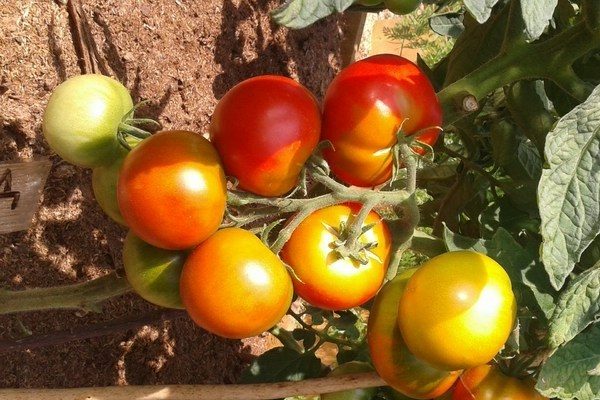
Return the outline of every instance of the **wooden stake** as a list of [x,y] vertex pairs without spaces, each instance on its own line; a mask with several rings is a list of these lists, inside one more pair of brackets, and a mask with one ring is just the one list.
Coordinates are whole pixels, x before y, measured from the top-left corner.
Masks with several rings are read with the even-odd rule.
[[102,387],[63,389],[6,389],[0,390],[0,400],[261,400],[281,398],[302,395],[313,395],[369,387],[386,386],[385,382],[374,372],[368,372],[341,376],[312,379],[302,381],[261,384],[233,385],[183,385]]

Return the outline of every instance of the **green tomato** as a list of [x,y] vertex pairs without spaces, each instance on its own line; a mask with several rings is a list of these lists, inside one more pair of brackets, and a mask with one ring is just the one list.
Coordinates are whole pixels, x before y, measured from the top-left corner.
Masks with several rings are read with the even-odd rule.
[[380,4],[384,1],[382,0],[356,0],[355,3],[360,5],[367,6],[375,6]]
[[388,9],[395,14],[402,15],[408,14],[414,11],[421,4],[421,0],[384,0],[385,5],[387,9]]
[[163,307],[184,309],[179,290],[179,283],[182,269],[187,256],[187,252],[160,249],[144,242],[130,231],[125,238],[123,250],[123,261],[127,279],[134,290],[143,298],[152,303]]
[[42,126],[44,135],[50,146],[56,153],[64,159],[78,166],[91,168],[107,164],[119,155],[119,143],[117,137],[118,126],[123,116],[133,108],[133,102],[127,88],[117,81],[109,77],[95,74],[87,74],[73,77],[58,85],[52,94],[44,112]]
[[122,216],[118,206],[117,197],[117,187],[119,172],[124,160],[126,153],[123,156],[119,157],[112,163],[107,165],[94,168],[92,174],[92,186],[94,195],[96,200],[104,212],[114,221],[124,226],[128,226]]
[[[378,390],[375,386],[371,388],[363,388],[330,393],[322,394],[321,396],[321,400],[368,400],[374,397]],[[330,372],[328,376],[339,376],[347,374],[373,371],[373,368],[368,363],[356,361],[350,361],[352,362],[345,363],[339,366]]]
[[[112,163],[94,168],[92,174],[92,186],[94,195],[96,200],[104,212],[114,221],[126,227],[127,225],[118,207],[117,194],[117,186],[121,167],[128,152],[125,148],[121,147],[119,154]],[[132,148],[142,140],[129,136],[125,139]]]

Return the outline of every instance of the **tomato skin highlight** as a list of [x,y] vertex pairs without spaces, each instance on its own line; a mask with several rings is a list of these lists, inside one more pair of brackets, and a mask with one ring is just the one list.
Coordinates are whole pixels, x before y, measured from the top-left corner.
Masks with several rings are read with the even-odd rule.
[[[392,173],[392,156],[391,147],[397,143],[397,132],[401,125],[405,135],[412,134],[423,129],[442,125],[442,111],[433,87],[426,76],[415,64],[399,56],[388,54],[383,54],[366,58],[352,64],[340,72],[329,86],[324,100],[323,115],[322,140],[329,140],[334,147],[325,149],[323,153],[333,172],[339,179],[350,185],[365,187],[376,186],[388,180]],[[419,141],[431,145],[438,139],[439,129],[434,128],[423,131],[418,137]],[[415,147],[415,151],[422,153],[422,149]]]
[[282,260],[292,267],[294,273],[300,280],[292,277],[296,293],[311,304],[317,307],[330,310],[341,310],[361,305],[373,297],[381,286],[389,262],[391,245],[391,234],[387,226],[378,214],[372,211],[367,217],[363,226],[375,224],[373,228],[361,235],[358,240],[362,243],[377,241],[378,245],[370,251],[380,260],[371,257],[365,266],[348,258],[338,258],[332,247],[337,238],[324,224],[337,229],[341,223],[346,222],[360,211],[361,204],[341,204],[320,209],[311,214],[299,225],[283,248],[281,254]]
[[438,368],[448,370],[466,369],[489,362],[505,344],[516,321],[516,302],[509,277],[503,268],[491,258],[483,254],[470,251],[453,251],[434,257],[423,264],[415,273],[407,284],[398,308],[398,324],[404,340],[413,354]]
[[523,380],[505,375],[496,366],[486,365],[482,365],[465,371],[461,376],[453,392],[452,400],[546,400],[548,399],[536,391],[532,380]]
[[439,396],[449,390],[459,376],[461,371],[442,371],[417,358],[410,352],[403,339],[397,324],[397,309],[402,295],[411,276],[415,273],[415,269],[409,269],[400,274],[390,282],[386,283],[376,296],[370,311],[367,330],[367,339],[373,365],[380,376],[394,389],[406,396],[417,399],[428,399]]
[[222,337],[238,339],[254,336],[267,330],[279,322],[289,308],[292,299],[293,289],[289,274],[280,259],[253,234],[240,228],[226,228],[218,231],[194,249],[185,263],[180,282],[180,291],[183,302],[191,318],[201,327]]
[[240,188],[267,197],[283,195],[291,190],[297,183],[300,172],[319,140],[321,125],[321,112],[315,97],[302,85],[287,77],[271,75],[264,75],[248,79],[231,88],[218,103],[213,114],[210,127],[210,138],[221,156],[227,174],[238,179]]
[[149,302],[163,307],[183,309],[183,305],[179,292],[179,284],[181,272],[187,255],[185,252],[160,249],[144,242],[130,231],[125,238],[123,249],[123,262],[127,279],[136,293]]
[[172,250],[179,250],[191,248],[203,241],[217,230],[222,220],[226,204],[226,181],[218,154],[210,142],[198,134],[187,131],[161,131],[144,140],[128,154],[121,169],[117,190],[117,196],[120,210],[126,223],[134,233],[146,242],[160,248]]
[[117,137],[118,128],[123,116],[133,108],[133,102],[127,89],[119,82],[109,77],[96,74],[87,74],[72,77],[57,86],[52,93],[44,112],[42,124],[43,133],[51,148],[61,157],[72,164],[84,167],[91,168],[110,163],[118,154],[120,146]]

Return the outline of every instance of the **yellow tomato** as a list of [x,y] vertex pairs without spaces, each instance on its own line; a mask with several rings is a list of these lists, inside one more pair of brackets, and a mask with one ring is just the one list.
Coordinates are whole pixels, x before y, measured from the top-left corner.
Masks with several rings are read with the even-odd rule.
[[404,272],[389,282],[379,291],[372,306],[368,322],[367,339],[373,365],[380,376],[394,389],[404,395],[417,399],[429,399],[440,395],[449,390],[462,371],[443,371],[435,368],[414,356],[405,345],[397,325],[396,317],[399,302],[408,280],[416,270],[411,269]]
[[509,277],[502,267],[492,259],[480,253],[468,251],[454,251],[433,258],[422,265],[409,281],[401,298],[398,310],[398,322],[400,330],[408,348],[419,358],[441,369],[449,370],[466,369],[489,362],[504,345],[515,323],[516,313],[516,303]]

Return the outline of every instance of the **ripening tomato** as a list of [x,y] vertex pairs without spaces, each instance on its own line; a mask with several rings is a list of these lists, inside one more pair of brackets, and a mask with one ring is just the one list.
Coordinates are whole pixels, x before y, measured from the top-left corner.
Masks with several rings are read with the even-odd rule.
[[228,338],[240,339],[257,335],[276,325],[288,310],[292,300],[293,288],[288,272],[279,258],[253,234],[240,228],[226,228],[218,231],[194,249],[185,263],[180,282],[180,293],[186,309],[192,319],[200,326],[210,332]]
[[297,183],[300,172],[319,140],[321,124],[321,113],[315,97],[302,85],[287,77],[270,75],[264,75],[245,80],[228,91],[215,108],[210,127],[210,138],[221,156],[226,173],[236,178],[240,188],[264,196],[278,196],[289,192]]
[[469,368],[489,362],[504,345],[514,327],[516,316],[516,302],[509,277],[503,268],[491,258],[483,254],[470,251],[455,251],[445,253],[427,261],[418,269],[408,283],[400,301],[398,312],[398,321],[401,333],[408,347],[416,356],[441,369],[452,370]]
[[126,158],[120,172],[117,193],[119,208],[126,223],[134,233],[146,242],[160,248],[174,250],[191,248],[206,239],[217,230],[222,220],[226,204],[226,180],[217,152],[208,140],[197,134],[186,131],[161,131],[144,140],[132,150]]
[[481,365],[466,371],[462,374],[453,392],[452,400],[542,400],[547,399],[535,390],[533,381],[529,379],[523,380],[505,375],[496,366],[486,365]]
[[361,205],[354,203],[331,206],[316,211],[303,220],[293,233],[281,252],[281,257],[294,271],[293,283],[296,293],[312,305],[329,310],[341,310],[361,305],[373,297],[381,286],[389,262],[391,243],[391,234],[386,224],[376,212],[370,212],[362,226],[373,224],[373,227],[358,237],[359,244],[376,243],[376,246],[364,252],[367,262],[363,264],[349,257],[341,257],[335,249],[336,243],[345,240],[347,231],[344,227],[351,223],[353,216],[360,211]]
[[461,371],[442,371],[415,357],[406,346],[400,333],[397,323],[397,310],[400,299],[410,278],[415,273],[415,269],[409,269],[400,274],[381,289],[377,295],[371,308],[367,330],[367,339],[373,364],[376,370],[383,380],[394,389],[407,396],[417,399],[429,399],[441,395],[451,387],[459,376]]
[[44,112],[42,124],[43,133],[51,148],[60,156],[69,162],[79,166],[92,168],[110,163],[118,153],[120,146],[117,137],[117,133],[122,117],[133,108],[133,102],[127,89],[119,82],[107,76],[91,74],[72,77],[59,85],[54,90]]
[[[388,180],[392,173],[393,155],[392,148],[397,142],[397,134],[400,127],[406,136],[425,129],[418,137],[419,141],[432,145],[439,135],[439,129],[430,127],[440,126],[442,121],[442,111],[434,90],[426,75],[413,63],[399,56],[387,54],[370,57],[354,63],[342,70],[329,86],[324,100],[322,138],[331,142],[332,147],[324,150],[324,156],[336,176],[347,184],[365,187],[375,186]],[[422,152],[421,147],[414,150]]]
[[[377,394],[377,387],[370,387],[368,388],[362,388],[322,394],[321,393],[320,400],[370,400]],[[367,362],[352,361],[340,365],[333,370],[328,375],[329,377],[336,376],[340,376],[348,374],[367,372],[373,371],[373,368]]]
[[187,256],[186,252],[160,249],[144,242],[130,231],[125,238],[123,249],[123,263],[127,279],[134,291],[147,301],[163,307],[176,308],[184,308],[179,293],[179,282],[182,269]]

